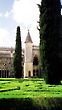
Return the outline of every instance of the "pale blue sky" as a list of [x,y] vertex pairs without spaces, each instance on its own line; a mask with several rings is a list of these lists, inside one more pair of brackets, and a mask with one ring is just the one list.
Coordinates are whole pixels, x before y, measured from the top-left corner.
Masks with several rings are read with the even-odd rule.
[[4,12],[8,10],[11,10],[12,6],[14,0],[0,0],[0,11]]
[[22,41],[23,46],[24,46],[24,42],[27,34],[27,30],[29,29],[33,40],[34,44],[38,45],[39,43],[39,33],[37,29],[37,25],[38,25],[37,23],[39,15],[39,11],[37,6],[36,4],[40,3],[41,0],[34,0],[36,1],[30,0],[0,0],[0,47],[4,46],[7,47],[12,47],[10,46],[14,47],[15,45],[16,31],[16,27],[19,25],[21,29],[21,33]]
[[40,3],[41,0],[0,0],[0,47],[5,47],[3,46],[8,47],[14,47],[15,45],[16,31],[16,27],[19,25],[21,29],[21,34],[23,47],[24,47],[24,43],[27,33],[28,28],[30,31],[31,36],[34,44],[37,45],[39,44],[39,33],[37,29],[38,24],[37,23],[38,19],[39,21],[39,10],[36,4]]
[[62,0],[61,0],[61,4],[62,4]]

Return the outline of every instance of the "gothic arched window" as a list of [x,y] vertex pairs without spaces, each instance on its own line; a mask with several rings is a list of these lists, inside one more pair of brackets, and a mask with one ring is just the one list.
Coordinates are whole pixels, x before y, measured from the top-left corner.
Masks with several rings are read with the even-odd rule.
[[36,54],[33,59],[33,65],[37,66],[38,64],[38,58]]

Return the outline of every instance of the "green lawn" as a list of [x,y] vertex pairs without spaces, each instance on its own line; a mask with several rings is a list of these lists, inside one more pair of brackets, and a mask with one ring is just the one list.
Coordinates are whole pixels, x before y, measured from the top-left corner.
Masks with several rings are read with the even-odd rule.
[[13,78],[15,79],[7,78],[0,78],[0,110],[62,110],[62,85],[50,85],[45,83],[44,79],[37,78],[23,79],[17,79]]
[[29,78],[25,79],[18,79],[4,78],[0,78],[0,99],[3,98],[38,98],[42,97],[46,98],[44,97],[51,98],[49,97],[53,98],[57,97],[55,98],[61,98],[62,96],[62,85],[50,85],[45,83],[44,79],[37,78],[33,78],[27,79]]

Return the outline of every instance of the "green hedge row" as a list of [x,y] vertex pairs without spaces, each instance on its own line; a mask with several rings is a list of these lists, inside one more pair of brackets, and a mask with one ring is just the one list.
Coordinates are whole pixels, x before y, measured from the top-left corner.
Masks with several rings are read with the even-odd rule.
[[10,88],[11,89],[6,89],[0,90],[0,92],[5,92],[15,90],[20,90],[20,89],[19,85],[18,87]]
[[0,99],[0,110],[62,110],[62,98],[33,98],[35,99],[27,98],[23,98],[25,99],[22,98],[20,99]]

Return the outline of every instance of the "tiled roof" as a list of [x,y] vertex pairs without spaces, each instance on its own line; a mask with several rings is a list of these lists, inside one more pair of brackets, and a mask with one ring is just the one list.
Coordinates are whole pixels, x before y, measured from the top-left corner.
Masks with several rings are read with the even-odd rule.
[[26,38],[25,43],[29,43],[29,42],[33,43],[31,38],[29,30],[28,29],[28,33]]

